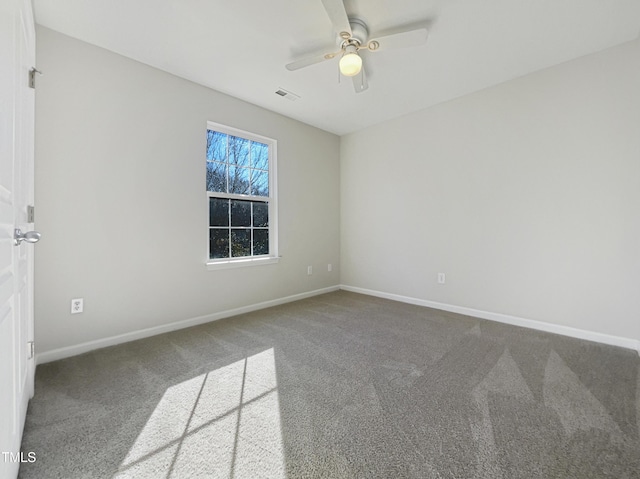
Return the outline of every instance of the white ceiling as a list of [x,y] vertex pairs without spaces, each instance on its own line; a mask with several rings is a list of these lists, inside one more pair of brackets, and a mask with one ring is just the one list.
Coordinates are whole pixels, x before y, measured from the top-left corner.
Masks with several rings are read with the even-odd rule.
[[[357,95],[349,78],[338,83],[337,58],[290,73],[284,65],[309,54],[335,51],[335,32],[320,0],[33,0],[37,23],[217,90],[334,133],[341,135],[591,53],[638,38],[640,31],[640,0],[345,0],[347,13],[365,20],[373,36],[393,31],[398,26],[426,25],[430,36],[425,45],[406,49],[363,53],[370,89]],[[294,102],[274,94],[281,87],[302,97]]]

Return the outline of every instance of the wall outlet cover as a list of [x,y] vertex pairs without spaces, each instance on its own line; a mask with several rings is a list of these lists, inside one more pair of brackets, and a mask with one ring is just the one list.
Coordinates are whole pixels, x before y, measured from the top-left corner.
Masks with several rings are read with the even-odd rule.
[[71,314],[75,314],[82,313],[83,311],[83,298],[77,298],[71,300]]

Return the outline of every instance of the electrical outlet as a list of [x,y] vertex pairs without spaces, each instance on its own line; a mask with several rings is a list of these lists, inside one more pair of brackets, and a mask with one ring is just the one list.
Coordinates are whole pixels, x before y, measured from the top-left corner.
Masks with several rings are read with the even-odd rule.
[[308,266],[307,270],[307,274],[310,275],[312,275],[312,270],[313,272],[312,266]]
[[332,272],[332,264],[328,264],[327,268],[328,272]]
[[71,300],[71,314],[75,314],[82,313],[83,311],[83,298],[77,298]]
[[438,273],[437,278],[438,285],[439,284],[445,284],[446,280],[446,278],[445,273]]

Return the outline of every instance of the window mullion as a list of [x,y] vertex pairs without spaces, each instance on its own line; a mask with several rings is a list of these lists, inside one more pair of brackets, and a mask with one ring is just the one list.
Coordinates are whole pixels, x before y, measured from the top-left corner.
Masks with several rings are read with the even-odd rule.
[[228,134],[226,138],[225,159],[225,168],[226,184],[226,188],[225,192],[228,193],[229,191],[229,147],[230,149],[229,140],[229,136]]
[[[226,185],[226,193],[229,194],[230,182],[230,163],[229,159],[230,147],[230,135],[227,135],[226,139],[227,141],[225,159]],[[232,258],[232,248],[231,211],[231,201],[227,198],[228,212],[228,222],[229,226],[228,233],[228,243],[229,247],[228,254],[228,258]]]
[[232,225],[231,220],[231,201],[227,199],[228,211],[228,222],[229,226],[228,231],[228,242],[229,246],[228,257],[231,258],[232,256],[232,252],[231,254],[232,248],[231,225]]

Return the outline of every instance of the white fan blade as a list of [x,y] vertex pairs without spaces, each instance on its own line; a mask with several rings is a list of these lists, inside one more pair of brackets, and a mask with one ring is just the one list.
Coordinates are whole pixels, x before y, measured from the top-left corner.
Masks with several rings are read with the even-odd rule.
[[323,5],[336,31],[342,38],[347,39],[351,37],[352,33],[347,13],[342,0],[322,0]]
[[288,71],[293,71],[315,64],[328,60],[335,58],[339,52],[323,54],[316,55],[303,59],[290,63],[285,66]]
[[401,48],[421,45],[426,42],[428,32],[426,28],[422,28],[384,36],[372,39],[368,42],[367,47],[370,51],[377,51],[396,48]]
[[352,77],[353,81],[353,85],[356,93],[362,92],[368,89],[368,83],[364,67],[362,67],[360,73]]

